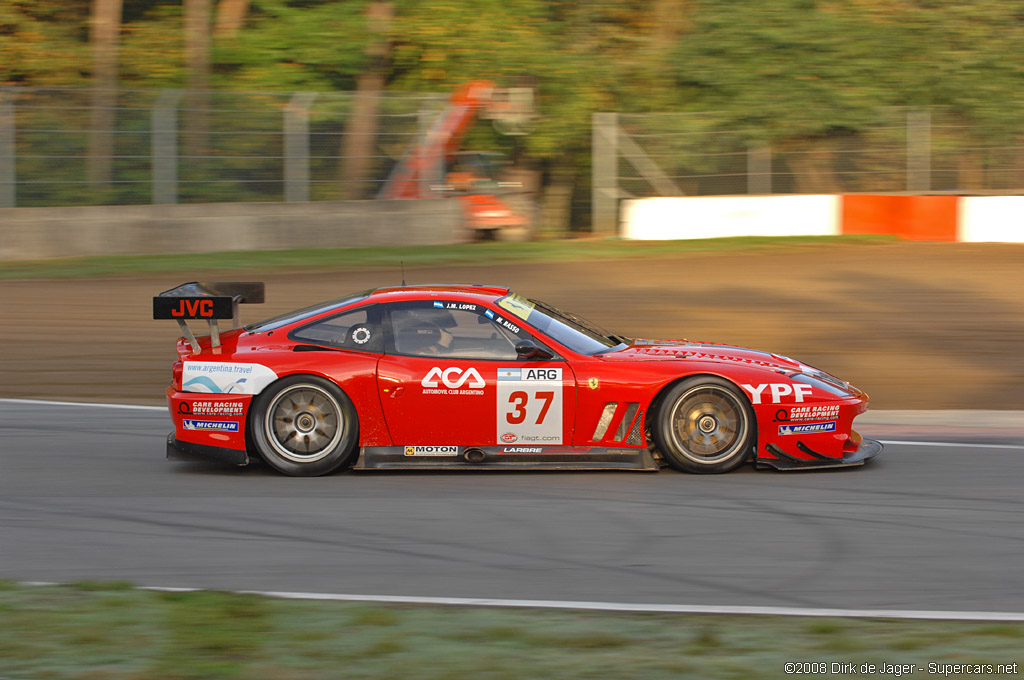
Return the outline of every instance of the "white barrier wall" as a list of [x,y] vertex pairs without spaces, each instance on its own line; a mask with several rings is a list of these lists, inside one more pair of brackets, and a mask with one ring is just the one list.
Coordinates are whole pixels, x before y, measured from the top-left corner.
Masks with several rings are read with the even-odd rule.
[[697,197],[636,199],[623,201],[621,233],[624,238],[650,240],[696,239],[743,236],[791,236],[836,235],[840,233],[840,219],[841,197],[836,195],[798,195],[792,196]]
[[957,229],[957,240],[963,242],[1024,242],[1024,196],[992,196],[988,197],[964,197],[960,199]]

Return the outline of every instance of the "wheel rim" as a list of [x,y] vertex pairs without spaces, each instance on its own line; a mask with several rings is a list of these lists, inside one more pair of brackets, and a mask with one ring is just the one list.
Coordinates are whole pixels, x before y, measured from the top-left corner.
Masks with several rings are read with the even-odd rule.
[[671,414],[671,432],[680,453],[690,460],[702,464],[713,464],[731,458],[747,439],[748,421],[742,404],[737,396],[725,388],[705,385],[695,387],[685,393],[676,401]]
[[276,396],[267,409],[264,424],[264,431],[270,444],[279,455],[293,462],[307,463],[321,459],[333,451],[341,440],[345,427],[344,416],[338,400],[325,389],[311,384],[297,384],[284,390]]

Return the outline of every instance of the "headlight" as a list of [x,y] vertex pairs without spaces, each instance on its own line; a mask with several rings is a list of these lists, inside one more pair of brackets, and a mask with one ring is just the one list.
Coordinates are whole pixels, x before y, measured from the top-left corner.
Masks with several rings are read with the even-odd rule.
[[843,398],[854,396],[855,392],[851,390],[848,384],[826,373],[816,370],[811,370],[801,373],[793,373],[789,375],[790,379],[796,382],[800,382],[806,384],[830,394]]

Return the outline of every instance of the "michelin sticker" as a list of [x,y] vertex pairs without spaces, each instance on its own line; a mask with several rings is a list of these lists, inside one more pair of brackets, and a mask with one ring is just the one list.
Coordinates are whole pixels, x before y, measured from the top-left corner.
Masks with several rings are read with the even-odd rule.
[[278,378],[277,374],[266,366],[250,363],[208,362],[204,361],[186,361],[183,368],[182,383],[183,392],[227,394],[257,394]]
[[235,432],[239,432],[239,423],[228,421],[212,421],[188,419],[184,419],[182,422],[183,429],[194,431],[214,431]]
[[834,432],[836,429],[836,422],[824,422],[826,423],[804,424],[779,425],[779,435],[786,435],[809,434],[828,432]]

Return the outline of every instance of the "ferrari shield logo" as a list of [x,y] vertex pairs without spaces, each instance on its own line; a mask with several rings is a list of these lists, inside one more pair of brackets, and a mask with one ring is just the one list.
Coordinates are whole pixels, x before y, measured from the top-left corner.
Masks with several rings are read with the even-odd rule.
[[596,377],[590,377],[588,383],[589,388],[593,390],[597,389],[599,386],[599,379]]

